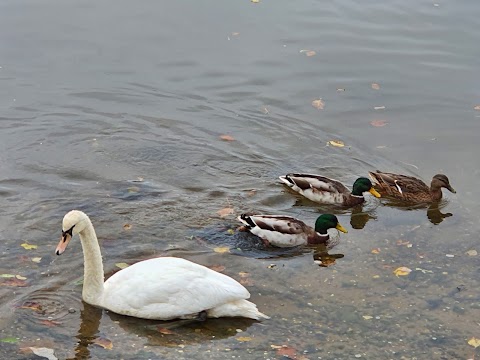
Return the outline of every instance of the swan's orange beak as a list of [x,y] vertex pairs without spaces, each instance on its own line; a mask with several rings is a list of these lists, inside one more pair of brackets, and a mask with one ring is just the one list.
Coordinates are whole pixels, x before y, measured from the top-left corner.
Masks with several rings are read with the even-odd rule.
[[55,251],[56,255],[61,255],[65,250],[68,244],[72,237],[69,233],[63,231],[61,239]]

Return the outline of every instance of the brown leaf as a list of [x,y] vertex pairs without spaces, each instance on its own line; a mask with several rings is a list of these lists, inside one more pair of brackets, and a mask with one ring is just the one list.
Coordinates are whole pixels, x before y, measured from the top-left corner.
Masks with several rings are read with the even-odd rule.
[[226,207],[226,208],[221,209],[216,212],[219,216],[223,218],[224,217],[229,216],[227,215],[233,214],[234,210],[234,209],[230,207]]
[[399,276],[405,276],[410,274],[412,270],[406,267],[400,267],[394,270],[394,274],[398,277]]
[[175,334],[176,333],[168,329],[163,327],[157,326],[157,331],[162,334],[167,335]]
[[127,231],[130,230],[131,230],[132,226],[131,224],[127,223],[123,225],[123,229]]
[[252,340],[252,338],[247,336],[243,336],[245,337],[237,337],[236,340],[242,342],[247,342]]
[[113,343],[109,339],[101,337],[95,339],[91,342],[93,343],[104,348],[105,349],[111,350],[113,347]]
[[324,101],[320,98],[320,99],[313,100],[311,104],[313,104],[311,105],[317,109],[322,110],[323,110],[325,106],[325,105]]
[[343,141],[339,140],[331,140],[327,142],[327,145],[330,145],[336,147],[344,147],[345,145]]
[[375,90],[379,90],[380,89],[380,85],[377,83],[372,83],[371,86],[371,88]]
[[371,253],[374,254],[379,254],[381,250],[380,248],[375,248],[373,249],[372,249]]
[[232,136],[228,135],[221,135],[220,138],[221,139],[225,141],[235,141],[235,140]]
[[218,272],[223,272],[225,270],[225,266],[221,265],[213,265],[208,267],[210,268],[210,269],[215,271]]
[[51,320],[45,319],[47,320],[42,320],[40,323],[43,325],[50,327],[54,327],[62,324],[62,323],[57,321]]
[[277,352],[277,356],[281,356],[286,357],[290,359],[297,359],[296,351],[294,348],[283,345],[281,348],[277,349],[276,354]]
[[30,309],[35,311],[39,311],[42,310],[42,307],[40,303],[32,301],[27,301],[17,308],[24,309]]
[[27,286],[27,284],[25,280],[21,280],[15,277],[16,278],[10,278],[7,280],[0,283],[0,286],[4,286],[19,287],[23,287]]
[[373,120],[369,122],[371,123],[370,124],[375,127],[382,127],[386,125],[387,125],[387,121],[383,120]]

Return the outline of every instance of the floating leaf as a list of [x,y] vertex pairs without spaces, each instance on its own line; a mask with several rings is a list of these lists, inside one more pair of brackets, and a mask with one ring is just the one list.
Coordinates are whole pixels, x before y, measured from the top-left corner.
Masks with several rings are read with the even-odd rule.
[[20,309],[30,309],[35,311],[39,311],[42,310],[42,307],[40,303],[32,301],[28,301],[19,306]]
[[168,335],[175,334],[174,332],[168,329],[163,327],[157,326],[157,331],[162,334]]
[[478,348],[476,347],[480,346],[480,339],[473,337],[472,338],[468,340],[468,344],[474,347],[474,348]]
[[235,230],[233,229],[228,229],[227,232],[229,235],[234,235],[235,234]]
[[300,50],[300,53],[305,53],[306,56],[309,57],[316,55],[316,52],[312,50]]
[[31,261],[35,263],[40,263],[40,262],[42,258],[40,257],[35,257],[31,258]]
[[252,338],[250,337],[244,336],[246,337],[237,337],[236,340],[242,342],[247,342],[252,340]]
[[111,350],[113,347],[111,340],[101,337],[94,339],[92,342],[97,345],[102,347],[105,349]]
[[235,140],[232,136],[228,135],[221,135],[220,138],[221,139],[225,141],[235,141]]
[[376,106],[375,105],[374,110],[382,110],[386,108],[385,106]]
[[325,106],[325,105],[324,101],[320,98],[320,99],[313,100],[311,104],[313,104],[311,105],[317,109],[322,110],[323,110]]
[[124,269],[128,267],[129,265],[129,264],[122,262],[120,263],[115,263],[115,267],[116,266],[121,269]]
[[408,241],[400,239],[396,241],[396,243],[399,247],[400,246],[412,247],[412,244]]
[[344,88],[337,88],[336,91],[339,92],[344,92],[347,90]]
[[132,226],[131,224],[127,223],[123,225],[123,229],[127,231],[130,230],[131,230]]
[[18,341],[19,340],[15,337],[7,337],[3,338],[0,338],[0,342],[7,343],[17,343]]
[[272,269],[276,267],[278,265],[274,264],[269,264],[267,267],[267,268]]
[[234,210],[234,209],[230,207],[228,207],[221,209],[216,212],[219,216],[223,218],[224,217],[229,216],[227,215],[233,214]]
[[327,142],[327,145],[330,145],[336,147],[343,147],[345,146],[344,142],[343,142],[339,140],[331,140]]
[[58,360],[58,359],[54,354],[54,350],[49,348],[41,347],[27,347],[36,355],[45,358],[49,360]]
[[16,276],[13,274],[0,274],[0,277],[5,278],[12,278]]
[[23,276],[19,275],[16,275],[15,277],[20,280],[26,280],[27,278]]
[[213,249],[215,251],[213,252],[220,253],[228,253],[230,252],[230,248],[228,247],[217,247]]
[[372,83],[371,86],[371,88],[375,90],[379,90],[380,89],[380,85],[377,83]]
[[387,121],[383,120],[373,120],[369,122],[371,123],[370,124],[375,127],[382,127],[386,125],[387,125]]
[[259,0],[251,0],[252,3],[258,3],[261,1]]
[[398,277],[399,276],[404,276],[409,275],[412,270],[406,267],[400,267],[394,270],[394,274]]
[[376,249],[372,249],[371,253],[374,254],[379,254],[381,250],[380,248],[374,248]]
[[373,316],[365,315],[363,316],[362,316],[365,320],[369,320],[373,319]]
[[473,249],[466,252],[466,254],[470,256],[477,256],[477,254],[478,254],[476,250]]
[[20,245],[22,246],[22,247],[27,250],[35,249],[39,246],[26,243],[24,243]]
[[11,278],[5,281],[0,283],[0,286],[6,286],[19,287],[23,287],[27,286],[26,282],[24,280],[20,280],[15,277],[16,278]]

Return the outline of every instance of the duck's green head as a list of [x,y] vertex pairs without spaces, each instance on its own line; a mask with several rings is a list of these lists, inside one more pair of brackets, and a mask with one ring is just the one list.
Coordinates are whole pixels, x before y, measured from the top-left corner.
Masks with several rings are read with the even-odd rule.
[[321,234],[326,234],[328,229],[333,228],[334,228],[342,232],[347,233],[348,232],[339,222],[336,216],[332,214],[323,214],[318,217],[315,224],[315,231]]
[[372,184],[370,180],[369,179],[364,177],[361,177],[356,180],[354,184],[353,183],[352,195],[361,196],[362,196],[364,192],[369,192],[373,195],[378,198],[382,196],[374,189]]

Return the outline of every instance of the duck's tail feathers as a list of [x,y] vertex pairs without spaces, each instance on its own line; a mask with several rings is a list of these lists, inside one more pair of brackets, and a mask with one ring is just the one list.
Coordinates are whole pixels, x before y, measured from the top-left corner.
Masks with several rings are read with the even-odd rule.
[[281,176],[279,176],[279,179],[285,184],[290,187],[294,186],[295,184],[295,182],[290,178],[288,174],[287,175]]
[[248,228],[250,229],[255,227],[257,226],[253,220],[251,219],[249,215],[245,214],[241,214],[237,219],[241,222]]

